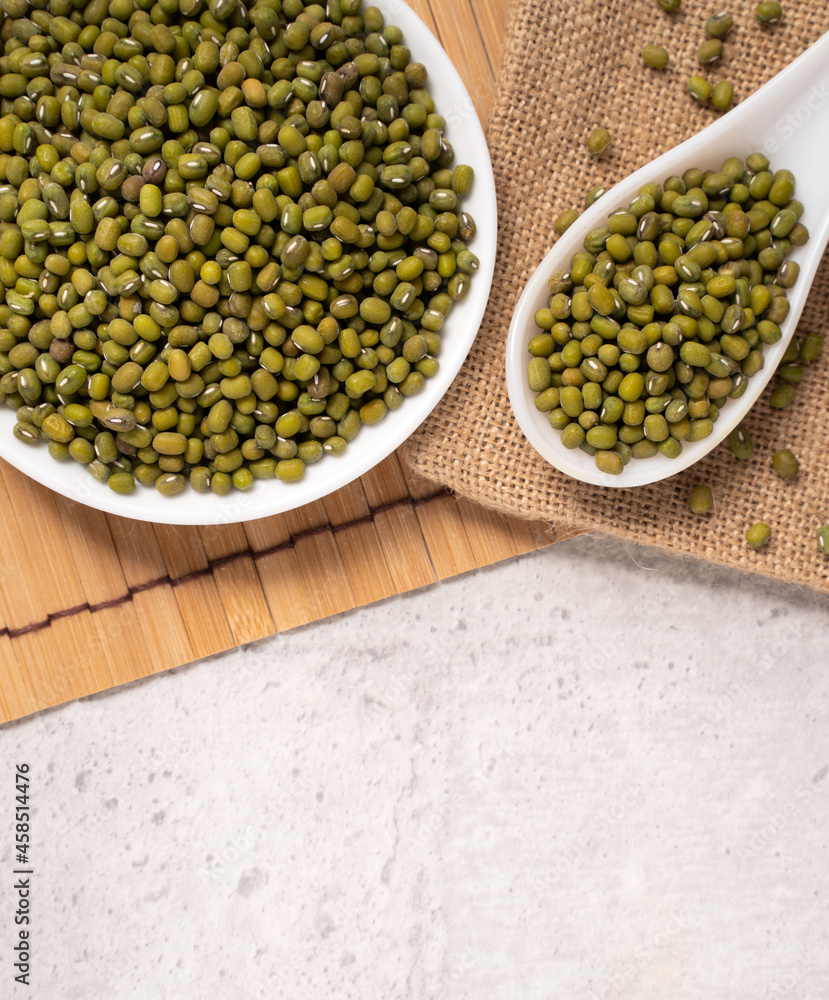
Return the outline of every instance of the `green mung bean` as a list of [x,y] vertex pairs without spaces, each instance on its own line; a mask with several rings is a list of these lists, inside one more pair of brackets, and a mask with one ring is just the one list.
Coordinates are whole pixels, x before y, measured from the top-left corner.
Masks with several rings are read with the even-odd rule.
[[[15,433],[24,441],[48,440],[50,453],[79,461],[117,493],[148,485],[169,496],[191,484],[199,493],[249,489],[258,477],[294,481],[326,452],[340,456],[363,424],[378,423],[438,372],[442,330],[454,302],[463,299],[481,262],[467,247],[477,228],[462,203],[474,186],[474,169],[455,162],[445,123],[428,91],[428,74],[377,9],[352,0],[325,5],[257,0],[246,8],[231,0],[162,0],[161,7],[121,0],[76,10],[59,0],[52,13],[40,2],[1,0],[8,18],[0,46],[0,169],[5,169],[0,197],[0,393],[21,413]],[[549,389],[552,370],[543,357],[534,379]]]
[[711,104],[717,111],[724,112],[730,108],[733,102],[733,86],[730,81],[723,80],[718,82],[713,88],[710,96]]
[[590,154],[595,157],[601,156],[609,146],[612,140],[609,130],[603,127],[599,127],[590,134],[587,140],[587,147]]
[[733,453],[738,459],[745,460],[749,459],[753,453],[754,449],[753,442],[747,430],[741,425],[740,425],[730,432],[729,439],[729,444]]
[[712,87],[710,83],[702,77],[698,75],[693,75],[687,79],[686,88],[693,99],[701,103],[705,102],[711,97],[712,91]]
[[698,47],[697,52],[697,60],[702,65],[707,65],[719,60],[723,51],[723,44],[719,37],[712,37]]
[[688,505],[691,511],[696,514],[707,514],[711,510],[712,502],[712,492],[710,486],[699,484],[691,488],[688,497]]
[[764,25],[774,24],[778,22],[782,16],[783,11],[780,3],[775,0],[769,0],[769,2],[762,2],[757,5],[755,9],[755,16],[758,22]]
[[757,549],[761,548],[767,544],[771,536],[771,529],[769,525],[763,522],[755,522],[746,532],[746,540],[753,548]]
[[777,475],[784,480],[790,480],[797,477],[799,470],[799,462],[791,450],[787,449],[780,449],[775,451],[772,457],[772,465]]
[[[624,462],[660,454],[672,460],[681,454],[683,445],[711,438],[722,407],[746,391],[748,380],[764,368],[763,346],[781,338],[780,324],[788,311],[785,287],[777,280],[787,266],[785,255],[790,249],[771,233],[772,222],[788,213],[798,218],[803,208],[794,201],[794,177],[787,171],[769,172],[767,158],[752,154],[753,170],[735,156],[725,161],[720,171],[689,169],[681,178],[667,178],[664,187],[645,184],[627,210],[619,209],[584,238],[584,250],[572,255],[569,271],[551,276],[547,304],[535,314],[540,333],[531,340],[527,384],[536,395],[536,408],[549,414],[550,425],[561,432],[563,445],[598,456],[624,446]],[[771,395],[771,406],[787,406],[804,371],[798,361],[801,349],[809,359],[818,355],[821,341],[813,339],[806,348],[793,344],[779,371],[781,382]],[[737,428],[728,438],[736,457],[747,460],[754,449],[745,428]],[[731,254],[720,246],[729,231],[740,245]],[[660,216],[653,210],[662,191],[671,193]],[[769,177],[753,187],[754,180],[765,172]],[[774,467],[784,468],[778,455]]]
[[669,60],[669,53],[664,47],[653,44],[644,45],[641,55],[643,60],[646,65],[654,69],[660,70],[665,68],[668,64]]
[[711,38],[716,38],[721,39],[726,36],[733,26],[734,21],[731,12],[724,11],[713,15],[708,18],[705,23],[705,32]]
[[579,212],[574,209],[569,209],[561,213],[556,219],[554,223],[554,231],[560,235],[564,233],[579,217]]

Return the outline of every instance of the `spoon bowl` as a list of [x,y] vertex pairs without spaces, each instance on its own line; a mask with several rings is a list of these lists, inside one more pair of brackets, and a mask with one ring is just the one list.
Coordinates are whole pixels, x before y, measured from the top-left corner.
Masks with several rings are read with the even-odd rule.
[[[633,487],[657,482],[688,468],[715,448],[745,417],[773,376],[793,335],[821,257],[829,239],[829,186],[826,182],[826,165],[829,160],[829,33],[745,101],[711,125],[620,181],[578,218],[549,251],[531,277],[517,302],[507,338],[506,353],[507,386],[513,411],[526,438],[547,462],[573,478],[595,485],[613,487]],[[590,231],[602,225],[612,211],[628,205],[646,182],[660,182],[689,168],[717,169],[730,156],[744,157],[758,150],[770,158],[772,170],[790,169],[797,179],[797,196],[806,207],[801,221],[811,232],[808,244],[794,249],[788,259],[797,262],[801,272],[796,286],[788,291],[789,314],[781,326],[782,337],[776,344],[764,347],[765,367],[750,379],[744,395],[725,404],[710,436],[697,442],[684,442],[680,457],[671,460],[661,454],[648,459],[632,460],[618,477],[600,471],[586,452],[564,448],[559,432],[550,427],[546,414],[536,410],[526,376],[529,340],[539,332],[534,322],[535,312],[549,303],[548,279],[553,272],[568,270],[571,256],[583,248],[583,240]]]

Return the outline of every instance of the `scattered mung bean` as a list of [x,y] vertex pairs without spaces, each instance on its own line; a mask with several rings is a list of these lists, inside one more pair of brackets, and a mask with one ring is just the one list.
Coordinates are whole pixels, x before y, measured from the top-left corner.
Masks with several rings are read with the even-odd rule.
[[731,29],[734,23],[732,14],[727,11],[723,11],[709,17],[705,23],[705,32],[711,38],[723,39]]
[[799,469],[799,463],[796,457],[790,449],[780,449],[775,451],[772,457],[772,463],[774,470],[779,477],[784,480],[792,480],[798,475]]
[[754,449],[753,442],[747,429],[743,425],[739,425],[729,433],[729,444],[734,456],[741,460],[747,460],[752,456]]
[[569,209],[561,213],[556,219],[554,225],[555,232],[561,235],[579,218],[579,212],[574,209]]
[[733,102],[733,85],[730,81],[722,80],[713,87],[710,98],[712,106],[719,112],[726,112],[731,106]]
[[764,25],[776,24],[782,16],[783,11],[780,3],[775,0],[769,0],[769,2],[762,2],[757,5],[755,9],[755,16],[758,22]]
[[698,62],[702,65],[708,65],[720,59],[723,51],[723,44],[719,37],[714,38],[710,38],[699,46],[697,50],[697,56]]
[[746,532],[746,540],[753,548],[757,549],[761,548],[767,544],[771,535],[771,529],[769,525],[763,522],[755,522]]
[[712,491],[708,485],[697,484],[689,491],[688,502],[689,508],[693,513],[701,515],[709,513],[712,505]]
[[592,156],[597,157],[601,156],[609,146],[612,140],[611,134],[607,128],[599,127],[592,132],[588,138],[587,143],[588,150]]
[[642,52],[642,58],[645,64],[651,68],[659,70],[663,69],[668,65],[669,59],[669,53],[664,47],[653,44],[644,45]]
[[698,75],[693,75],[688,78],[686,86],[689,93],[693,99],[700,103],[705,103],[711,97],[712,91],[712,87],[710,83],[702,77]]

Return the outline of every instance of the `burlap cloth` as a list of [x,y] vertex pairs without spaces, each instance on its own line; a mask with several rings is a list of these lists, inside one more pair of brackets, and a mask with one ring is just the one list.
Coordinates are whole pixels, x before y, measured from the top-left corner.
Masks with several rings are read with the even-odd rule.
[[[723,60],[702,72],[711,80],[731,79],[738,99],[749,95],[829,29],[829,9],[823,0],[786,0],[784,18],[772,29],[761,28],[754,19],[755,0],[729,0],[728,5],[686,0],[679,15],[666,15],[654,0],[513,0],[497,94],[487,133],[497,188],[500,228],[495,276],[487,312],[470,357],[439,407],[408,443],[406,454],[417,472],[489,508],[575,530],[593,530],[824,590],[829,589],[829,559],[818,552],[814,529],[829,520],[829,457],[825,443],[829,425],[829,342],[820,360],[808,366],[794,403],[781,412],[768,405],[776,376],[745,421],[756,445],[751,461],[737,461],[725,441],[697,465],[656,485],[618,490],[584,485],[552,469],[527,443],[510,410],[504,374],[505,341],[514,306],[528,278],[554,241],[553,221],[562,209],[582,205],[585,192],[600,182],[608,186],[710,123],[717,113],[692,101],[684,90],[687,76],[700,71],[694,52],[704,38],[704,19],[724,5],[734,13],[735,26],[727,38]],[[829,260],[825,257],[795,336],[826,331],[829,294]],[[598,125],[606,125],[617,138],[610,154],[595,163],[586,151],[585,138]],[[795,481],[782,482],[771,469],[772,452],[788,446],[800,459],[800,473]],[[688,491],[699,481],[712,486],[716,511],[708,516],[692,515],[687,506]],[[641,47],[649,41],[664,45],[672,56],[668,70],[656,73],[641,62]],[[758,519],[771,524],[772,541],[757,552],[745,543],[745,530]]]

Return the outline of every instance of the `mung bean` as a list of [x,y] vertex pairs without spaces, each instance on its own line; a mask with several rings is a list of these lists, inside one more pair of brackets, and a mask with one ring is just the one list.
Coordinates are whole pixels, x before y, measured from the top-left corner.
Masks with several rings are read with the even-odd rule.
[[701,515],[709,513],[712,505],[712,492],[710,487],[702,484],[697,484],[690,490],[688,498],[688,506],[693,513]]
[[[680,455],[684,445],[711,437],[722,406],[745,393],[748,381],[764,367],[763,344],[776,342],[782,334],[779,325],[787,311],[786,289],[777,281],[787,265],[781,246],[770,256],[772,220],[787,212],[799,215],[803,207],[794,202],[794,178],[786,171],[771,172],[766,158],[754,153],[746,163],[730,157],[719,171],[687,170],[683,178],[667,179],[664,186],[645,184],[627,210],[619,209],[584,238],[584,250],[571,256],[569,271],[551,276],[547,305],[535,314],[540,333],[531,339],[527,383],[567,448],[579,448],[594,456],[599,469],[623,471],[614,446],[625,445],[625,461],[662,455],[672,460]],[[806,346],[791,345],[770,405],[787,406],[803,373],[798,356],[817,357],[821,342],[812,338]],[[737,458],[747,460],[754,449],[748,432],[740,426],[729,435],[730,447]],[[796,460],[778,452],[774,468],[790,477]],[[729,231],[740,244],[737,255],[719,250]],[[674,196],[661,203],[661,215],[653,210],[666,191]],[[768,201],[777,183],[777,202]]]
[[705,23],[705,32],[711,38],[723,39],[731,29],[734,23],[732,14],[726,10],[709,17]]
[[669,59],[669,53],[664,47],[653,44],[647,44],[642,51],[642,58],[645,64],[651,68],[659,70],[663,69],[668,65]]
[[757,549],[761,548],[767,544],[771,536],[771,529],[769,525],[763,522],[755,522],[746,532],[746,540],[753,548]]
[[772,457],[772,463],[774,470],[779,477],[784,480],[790,480],[797,477],[799,470],[799,463],[796,457],[790,449],[780,449],[775,451]]
[[595,157],[601,156],[609,146],[612,140],[611,134],[607,128],[603,127],[599,127],[592,132],[587,140],[587,147],[590,154]]
[[755,16],[758,22],[764,25],[776,24],[782,16],[783,11],[780,3],[775,0],[769,0],[769,2],[762,2],[757,5],[755,9]]
[[[7,18],[0,46],[0,169],[4,170],[0,206],[0,396],[21,413],[14,433],[29,444],[46,439],[51,454],[79,461],[118,494],[151,484],[166,497],[192,487],[219,495],[252,487],[255,479],[299,480],[308,463],[343,452],[363,424],[378,423],[437,372],[446,314],[467,292],[481,261],[467,247],[477,228],[462,203],[475,184],[472,167],[456,163],[444,120],[434,107],[425,66],[414,61],[397,28],[359,0],[334,0],[328,5],[257,0],[243,7],[234,0],[148,2],[72,5],[0,0]],[[537,371],[535,385],[553,388]]]

